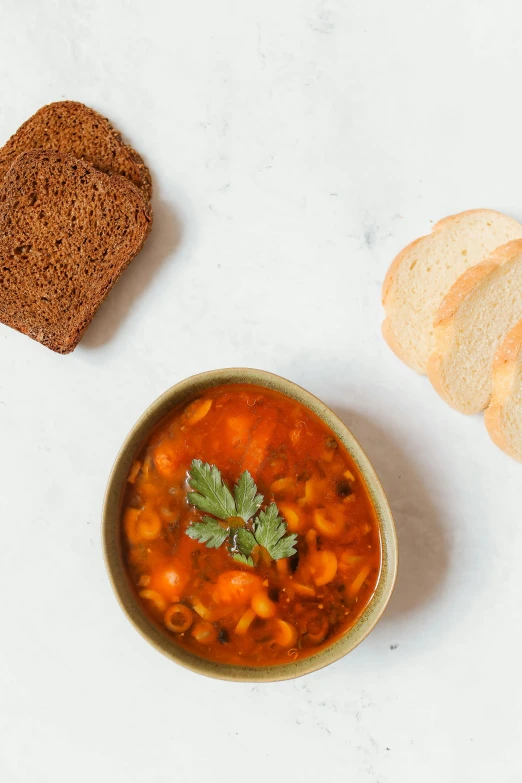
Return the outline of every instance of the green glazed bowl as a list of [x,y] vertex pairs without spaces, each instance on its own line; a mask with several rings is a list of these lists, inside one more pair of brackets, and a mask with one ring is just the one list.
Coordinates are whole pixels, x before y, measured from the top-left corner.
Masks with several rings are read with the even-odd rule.
[[[274,374],[252,369],[235,368],[205,372],[191,377],[170,388],[149,407],[131,430],[117,457],[108,482],[103,511],[103,547],[107,570],[115,593],[121,607],[130,621],[146,640],[167,657],[195,672],[219,679],[249,682],[265,682],[291,679],[310,673],[338,660],[354,649],[373,629],[383,613],[392,593],[396,576],[398,555],[396,534],[391,512],[385,494],[370,462],[351,432],[327,406],[311,394],[295,384]],[[120,534],[120,517],[128,473],[136,456],[152,430],[176,405],[215,385],[249,383],[276,390],[301,403],[323,420],[344,445],[353,459],[366,483],[379,523],[382,547],[382,566],[375,592],[363,614],[353,626],[329,646],[304,659],[289,663],[267,666],[252,667],[208,661],[182,648],[144,613],[137,601],[125,569]]]

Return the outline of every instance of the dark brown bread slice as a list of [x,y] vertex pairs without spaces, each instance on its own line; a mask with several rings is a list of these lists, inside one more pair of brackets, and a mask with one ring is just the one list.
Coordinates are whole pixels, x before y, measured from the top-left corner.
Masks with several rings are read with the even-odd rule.
[[129,146],[123,143],[120,133],[99,113],[79,102],[64,101],[52,103],[43,107],[24,123],[0,150],[0,182],[17,157],[24,152],[38,149],[51,150],[73,155],[90,163],[102,172],[124,176],[133,182],[142,192],[147,202],[151,199],[152,187],[150,173],[140,156]]
[[151,226],[151,216],[139,190],[125,178],[103,174],[89,164],[66,154],[34,151],[20,155],[5,176],[0,192],[0,321],[20,331],[59,353],[68,353],[74,349],[97,309],[121,273],[141,248]]

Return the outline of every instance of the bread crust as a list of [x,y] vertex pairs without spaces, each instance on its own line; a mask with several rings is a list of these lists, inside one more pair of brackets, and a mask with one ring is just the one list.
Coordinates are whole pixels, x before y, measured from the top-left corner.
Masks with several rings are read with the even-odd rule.
[[522,349],[522,319],[510,331],[496,353],[493,365],[493,370],[498,372],[507,363],[516,362]]
[[[434,319],[435,348],[428,361],[427,375],[436,392],[454,409],[464,412],[452,402],[443,379],[442,367],[451,345],[456,318],[463,303],[475,290],[479,283],[497,268],[515,258],[522,253],[522,239],[506,243],[498,248],[484,261],[466,270],[453,285],[443,300]],[[479,411],[470,411],[470,415]]]
[[37,149],[46,149],[73,155],[84,160],[107,174],[117,174],[125,177],[140,189],[147,204],[150,203],[152,192],[151,175],[141,156],[129,145],[124,143],[121,135],[106,118],[94,110],[79,102],[73,101],[61,101],[46,105],[25,121],[0,150],[0,182],[19,155],[24,152]]
[[434,318],[433,324],[435,329],[454,318],[463,302],[483,278],[487,277],[499,264],[488,259],[470,268],[464,272],[452,286],[442,301]]
[[456,222],[464,217],[486,212],[487,212],[495,216],[504,218],[506,216],[497,211],[486,208],[477,208],[468,210],[445,217],[438,221],[433,227],[432,232],[446,228],[452,223]]
[[412,362],[410,357],[404,352],[394,333],[392,325],[392,320],[387,313],[387,309],[390,304],[389,300],[390,290],[394,282],[395,276],[403,261],[406,255],[432,235],[428,234],[418,238],[407,245],[395,258],[389,268],[384,280],[382,290],[382,303],[386,313],[386,316],[382,323],[382,334],[389,347],[401,361],[419,374],[425,374],[423,368]]
[[404,259],[405,256],[418,245],[431,236],[431,234],[427,234],[416,239],[410,243],[401,251],[399,253],[392,262],[385,277],[382,288],[382,304],[386,309],[390,289],[394,281],[395,276]]
[[398,358],[410,367],[420,373],[420,371],[410,363],[409,358],[404,355],[400,345],[396,339],[392,329],[390,319],[385,319],[382,324],[381,327],[382,334],[388,346]]
[[496,353],[493,364],[492,385],[492,395],[490,403],[484,414],[484,421],[488,432],[493,442],[508,455],[522,462],[522,450],[516,450],[507,439],[504,430],[502,420],[503,408],[512,391],[516,372],[517,364],[522,353],[522,319],[508,334]]

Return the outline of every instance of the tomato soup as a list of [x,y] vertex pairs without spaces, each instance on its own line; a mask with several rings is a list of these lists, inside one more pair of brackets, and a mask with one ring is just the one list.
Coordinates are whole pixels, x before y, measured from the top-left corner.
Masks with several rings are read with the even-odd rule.
[[232,384],[213,387],[175,408],[150,437],[130,470],[122,514],[122,539],[128,575],[144,611],[183,647],[205,659],[226,663],[265,666],[307,657],[336,640],[354,624],[373,596],[381,565],[381,547],[378,523],[363,480],[344,446],[315,414],[296,401],[276,391],[249,384]]

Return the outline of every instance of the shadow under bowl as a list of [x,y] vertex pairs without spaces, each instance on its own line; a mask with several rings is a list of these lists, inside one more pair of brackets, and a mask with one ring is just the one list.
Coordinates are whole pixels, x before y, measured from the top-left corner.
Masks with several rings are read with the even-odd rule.
[[[292,679],[310,673],[338,660],[354,649],[373,629],[383,613],[392,593],[396,577],[398,556],[397,541],[393,519],[385,494],[373,468],[365,453],[350,431],[330,409],[316,397],[290,381],[265,371],[241,368],[234,368],[205,372],[191,377],[170,388],[149,407],[134,426],[125,441],[117,457],[108,482],[103,511],[103,547],[106,565],[113,588],[121,607],[130,621],[146,640],[167,657],[195,672],[219,679],[248,682],[266,682]],[[306,658],[288,663],[265,666],[245,666],[211,661],[200,657],[177,645],[173,638],[150,619],[139,605],[127,574],[123,553],[121,535],[121,514],[128,473],[133,462],[153,429],[179,404],[216,385],[249,383],[277,391],[299,402],[318,416],[344,445],[363,477],[375,512],[380,531],[382,554],[382,564],[375,591],[365,610],[353,626],[329,645]]]

